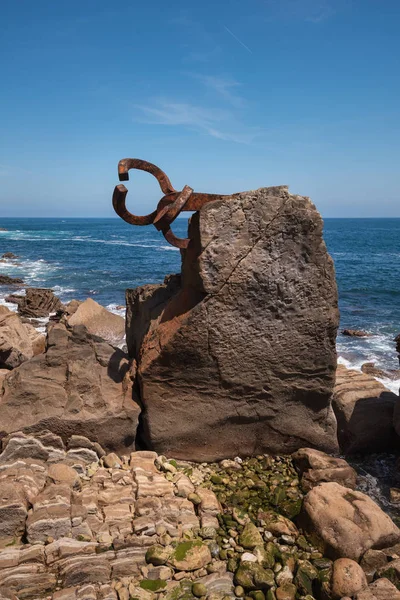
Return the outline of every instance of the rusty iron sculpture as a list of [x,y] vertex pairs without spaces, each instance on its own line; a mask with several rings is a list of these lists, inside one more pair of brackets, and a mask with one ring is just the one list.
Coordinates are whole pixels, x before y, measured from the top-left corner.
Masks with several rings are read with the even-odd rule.
[[135,225],[146,225],[153,224],[157,230],[161,231],[168,242],[172,245],[179,248],[187,248],[190,240],[176,237],[171,229],[171,224],[182,211],[197,211],[205,204],[216,200],[232,198],[232,196],[213,194],[195,192],[189,186],[185,186],[181,192],[175,190],[166,174],[154,164],[138,159],[127,158],[119,161],[118,166],[119,181],[129,181],[129,169],[136,169],[148,172],[156,178],[164,195],[158,203],[156,210],[146,216],[137,216],[128,211],[126,204],[127,188],[122,184],[115,187],[112,201],[115,212],[126,222]]

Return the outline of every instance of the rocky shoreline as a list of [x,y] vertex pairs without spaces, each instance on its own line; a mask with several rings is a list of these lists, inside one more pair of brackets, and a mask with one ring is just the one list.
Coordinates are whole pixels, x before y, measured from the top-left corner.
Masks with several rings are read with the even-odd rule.
[[[337,365],[336,338],[339,319],[335,270],[322,238],[322,221],[310,199],[290,194],[286,186],[249,191],[205,206],[191,218],[188,249],[182,252],[182,274],[167,276],[162,285],[145,285],[126,292],[126,321],[89,299],[63,305],[50,289],[27,288],[24,295],[10,294],[17,311],[0,306],[0,599],[66,600],[228,600],[400,600],[400,532],[394,511],[387,512],[362,490],[364,481],[340,453],[350,460],[380,452],[397,456],[400,445],[400,398],[377,381],[373,364],[358,372]],[[394,465],[390,493],[392,507],[400,504],[398,465]],[[33,327],[47,321],[43,335]],[[358,329],[346,333],[365,338]]]

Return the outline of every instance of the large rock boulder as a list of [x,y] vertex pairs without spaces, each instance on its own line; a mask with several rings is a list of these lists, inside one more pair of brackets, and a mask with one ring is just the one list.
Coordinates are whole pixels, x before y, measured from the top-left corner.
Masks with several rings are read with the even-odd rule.
[[120,316],[112,313],[102,306],[90,298],[88,298],[78,306],[74,313],[67,318],[69,326],[83,325],[87,328],[88,332],[102,338],[112,345],[119,346],[124,343],[125,331],[125,320]]
[[390,518],[379,507],[374,501],[364,494],[332,482],[330,483],[322,483],[311,490],[304,499],[302,511],[299,521],[302,526],[309,534],[311,538],[327,555],[333,558],[348,558],[358,561],[363,554],[370,549],[379,549],[392,546],[400,541],[400,531]]
[[27,329],[20,319],[18,315],[4,306],[0,306],[0,369],[4,368],[11,369],[18,366],[33,356],[33,350],[32,341]]
[[[292,452],[305,445],[331,451],[337,450],[335,419],[330,405],[336,366],[335,342],[338,323],[337,291],[333,264],[322,238],[322,218],[308,198],[291,195],[285,186],[237,194],[230,200],[221,200],[206,205],[192,217],[190,227],[191,242],[183,258],[181,290],[162,306],[147,308],[157,303],[156,294],[169,296],[168,290],[140,289],[135,296],[136,305],[143,298],[144,307],[127,307],[139,318],[131,320],[127,337],[129,349],[138,362],[138,377],[144,409],[141,433],[146,444],[162,453],[200,461],[265,452]],[[139,348],[135,329],[147,332]],[[149,315],[145,324],[139,315]]]
[[339,444],[342,452],[349,453],[363,452],[367,453],[389,451],[398,447],[398,441],[393,424],[394,409],[398,397],[387,389],[371,375],[348,369],[342,365],[338,365],[333,400],[333,406],[337,420]]
[[50,328],[46,352],[35,357],[12,371],[3,381],[3,388],[0,392],[0,438],[14,431],[35,432],[42,429],[47,429],[61,436],[65,441],[72,435],[82,435],[98,442],[106,449],[124,452],[133,448],[140,409],[134,400],[127,356],[121,350],[117,350],[102,340],[89,335],[83,326],[76,326],[70,331],[61,323]]

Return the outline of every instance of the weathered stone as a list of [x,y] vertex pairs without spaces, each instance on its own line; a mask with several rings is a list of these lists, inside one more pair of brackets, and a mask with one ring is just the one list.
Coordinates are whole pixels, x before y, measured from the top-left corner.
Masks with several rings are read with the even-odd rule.
[[[138,354],[138,341],[129,347],[138,362],[138,377],[144,406],[142,435],[147,444],[158,452],[196,461],[211,460],[260,452],[292,452],[305,444],[329,451],[337,450],[335,419],[330,404],[336,364],[335,338],[338,323],[337,292],[333,266],[322,238],[322,220],[309,199],[289,194],[287,187],[276,187],[239,194],[229,201],[217,201],[206,205],[191,218],[191,245],[185,253],[182,268],[182,288],[150,324]],[[133,318],[131,327],[134,331],[137,323]]]
[[33,357],[33,351],[32,342],[27,329],[20,319],[18,315],[4,306],[0,306],[0,368],[12,369]]
[[71,449],[86,448],[93,451],[97,454],[99,458],[103,457],[106,454],[103,448],[97,443],[90,440],[84,436],[76,435],[72,435],[68,440],[67,446],[69,450]]
[[78,325],[84,325],[90,334],[95,335],[105,340],[110,344],[117,347],[123,344],[125,335],[125,322],[124,318],[111,312],[90,298],[88,298],[78,306],[71,316],[67,318],[68,324],[72,327]]
[[53,294],[52,290],[43,288],[26,288],[25,293],[18,305],[18,311],[21,316],[32,318],[37,318],[46,317],[51,313],[56,312],[62,309],[62,302]]
[[241,586],[247,590],[262,589],[268,589],[275,584],[274,575],[273,571],[269,569],[265,569],[257,563],[248,561],[241,563],[235,574],[234,580],[236,584]]
[[258,514],[258,519],[262,521],[264,525],[265,530],[271,532],[274,536],[285,535],[297,535],[298,533],[297,527],[295,525],[291,520],[273,511],[260,511]]
[[263,539],[261,534],[253,523],[249,522],[245,526],[239,538],[239,544],[247,549],[253,549],[257,546],[263,545]]
[[397,396],[388,390],[379,382],[371,376],[360,372],[348,369],[342,365],[338,365],[333,400],[333,407],[336,415],[338,427],[338,437],[341,450],[347,453],[365,452],[365,453],[389,451],[397,447],[397,440],[393,423],[393,418]]
[[332,596],[334,600],[340,600],[343,596],[348,596],[352,597],[367,587],[367,581],[364,572],[358,563],[350,559],[342,558],[335,561],[333,565],[332,586]]
[[355,596],[354,600],[400,600],[400,592],[387,578],[382,578],[377,580],[373,583],[367,589],[360,592]]
[[48,477],[55,483],[66,483],[72,488],[76,489],[80,489],[81,485],[81,481],[76,471],[72,468],[67,465],[63,464],[56,464],[49,465],[48,473]]
[[25,531],[25,523],[27,516],[27,512],[28,504],[20,487],[12,481],[1,481],[0,492],[0,548],[10,543],[16,543]]
[[149,496],[156,496],[160,497],[169,495],[173,495],[173,483],[166,480],[160,473],[151,473],[140,470],[136,470],[134,473],[134,478],[138,486],[137,497],[139,498]]
[[380,568],[385,566],[388,562],[388,558],[384,551],[378,550],[368,550],[363,556],[360,564],[366,576],[369,583],[373,581],[375,574]]
[[114,453],[110,453],[103,457],[103,461],[104,465],[108,468],[120,468],[122,460]]
[[390,518],[367,496],[360,492],[333,483],[323,483],[312,489],[304,499],[300,522],[314,540],[331,558],[351,558],[356,561],[369,549],[378,549],[388,547],[400,541],[400,531]]
[[59,566],[60,570],[60,576],[65,587],[80,585],[84,583],[106,583],[110,581],[111,575],[111,568],[110,563],[104,555],[99,555],[95,556],[89,556],[82,560],[82,557],[69,557],[60,562]]
[[146,553],[146,562],[153,565],[157,566],[166,565],[173,552],[173,548],[168,546],[164,547],[160,545],[154,545],[149,548]]
[[353,489],[356,487],[357,473],[345,460],[339,458],[335,458],[317,450],[308,448],[302,448],[292,455],[292,459],[301,477],[301,482],[303,489],[308,490],[322,482],[336,482],[340,484]]
[[[84,327],[76,327],[70,333],[61,323],[53,326],[48,335],[48,347],[46,353],[37,356],[13,370],[3,383],[3,389],[0,393],[0,409],[1,413],[0,436],[19,430],[30,432],[45,428],[60,435],[65,441],[73,434],[83,435],[98,442],[106,449],[124,452],[133,447],[140,408],[134,401],[127,357],[123,352],[113,348],[105,342],[100,342],[86,333]],[[20,407],[30,407],[26,411]]]

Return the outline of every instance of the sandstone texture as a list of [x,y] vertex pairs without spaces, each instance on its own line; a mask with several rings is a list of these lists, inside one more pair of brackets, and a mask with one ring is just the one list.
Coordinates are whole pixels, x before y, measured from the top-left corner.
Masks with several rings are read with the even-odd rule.
[[117,346],[122,345],[124,341],[125,331],[125,321],[123,317],[112,313],[90,298],[79,304],[73,314],[67,318],[67,322],[71,327],[77,325],[84,325],[89,333],[97,336],[105,340],[112,345]]
[[[266,451],[290,452],[306,445],[329,451],[337,451],[336,426],[331,404],[336,364],[335,340],[338,323],[337,292],[333,265],[322,238],[322,219],[309,199],[289,194],[286,187],[262,189],[237,195],[230,201],[218,201],[205,206],[192,217],[190,228],[192,240],[183,259],[181,289],[168,301],[169,291],[166,284],[160,289],[147,286],[137,291],[128,310],[132,316],[128,321],[127,339],[129,352],[137,361],[141,400],[143,407],[141,437],[148,447],[177,457],[196,460],[211,460]],[[158,300],[164,296],[168,299],[162,308]]]
[[33,350],[32,341],[27,328],[21,321],[18,315],[4,306],[0,306],[0,368],[4,368],[11,369],[16,367],[33,357]]
[[0,438],[17,430],[30,432],[45,428],[61,436],[65,441],[73,435],[83,435],[101,444],[104,448],[123,452],[133,448],[140,409],[135,401],[127,356],[120,350],[114,348],[101,339],[89,335],[83,326],[76,326],[69,331],[64,325],[58,324],[49,329],[46,352],[35,357],[12,371],[3,379],[3,387],[0,391]]
[[363,554],[371,549],[379,549],[392,546],[400,541],[400,531],[390,518],[367,496],[363,493],[346,488],[334,482],[321,484],[311,490],[304,499],[301,518],[301,523],[325,553],[333,558],[349,558],[358,561]]
[[400,447],[393,422],[395,406],[398,400],[398,396],[388,390],[372,376],[338,365],[333,400],[333,407],[337,418],[338,438],[341,451],[348,453],[363,453],[391,451]]

